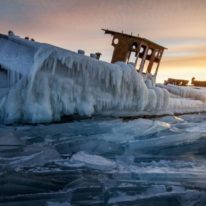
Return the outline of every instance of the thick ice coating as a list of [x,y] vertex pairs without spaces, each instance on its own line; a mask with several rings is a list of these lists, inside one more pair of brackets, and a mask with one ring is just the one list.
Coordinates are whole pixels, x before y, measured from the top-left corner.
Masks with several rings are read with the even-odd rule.
[[[163,88],[149,85],[148,80],[145,82],[141,74],[137,73],[133,66],[118,62],[114,64],[110,64],[99,60],[49,45],[28,41],[15,36],[11,37],[0,35],[0,64],[3,69],[0,74],[5,83],[1,86],[0,115],[1,121],[8,123],[19,122],[48,122],[60,120],[61,116],[78,114],[83,116],[102,115],[133,116],[143,114],[163,114],[182,111],[186,112],[195,111],[206,111],[205,101],[206,101],[204,90],[200,96],[197,90],[198,95],[181,95],[182,88],[170,86]],[[176,89],[177,91],[175,97],[169,93]]]

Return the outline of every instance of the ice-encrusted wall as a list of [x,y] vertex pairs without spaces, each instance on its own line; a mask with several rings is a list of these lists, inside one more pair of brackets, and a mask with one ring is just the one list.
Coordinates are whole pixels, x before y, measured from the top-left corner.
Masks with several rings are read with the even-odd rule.
[[[154,87],[147,78],[146,83],[140,74],[138,74],[133,66],[119,62],[111,64],[101,61],[79,54],[48,45],[32,42],[15,37],[6,39],[0,40],[0,63],[11,72],[17,72],[22,75],[18,82],[13,85],[3,97],[0,101],[0,117],[2,122],[50,122],[55,120],[59,120],[62,116],[76,114],[84,116],[101,115],[123,115],[125,116],[138,115],[142,112],[146,112],[146,114],[161,114],[170,112],[175,108],[167,88]],[[202,99],[198,99],[198,108],[204,109],[204,103]],[[176,107],[180,108],[178,102]],[[187,110],[187,104],[184,109]]]

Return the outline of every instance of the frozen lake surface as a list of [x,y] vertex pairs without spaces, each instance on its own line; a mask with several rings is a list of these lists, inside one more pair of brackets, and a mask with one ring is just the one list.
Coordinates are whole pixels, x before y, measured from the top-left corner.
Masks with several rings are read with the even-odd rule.
[[119,206],[131,205],[150,206],[154,205],[163,206],[206,206],[206,114],[199,115],[185,115],[177,117],[168,116],[156,119],[137,119],[129,121],[118,119],[93,119],[56,124],[38,125],[26,125],[0,126],[0,206],[7,206],[42,206],[62,206],[114,205]]

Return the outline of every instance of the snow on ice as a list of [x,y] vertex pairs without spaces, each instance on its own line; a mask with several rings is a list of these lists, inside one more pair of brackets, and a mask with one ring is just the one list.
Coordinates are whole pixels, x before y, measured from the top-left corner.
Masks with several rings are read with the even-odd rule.
[[113,64],[107,63],[102,61],[46,44],[29,41],[16,36],[8,36],[0,35],[0,64],[7,72],[1,72],[1,85],[0,94],[1,98],[0,103],[0,115],[1,121],[5,123],[22,122],[30,122],[34,123],[55,121],[60,120],[62,116],[72,115],[77,114],[83,116],[101,115],[118,116],[136,116],[144,114],[151,115],[194,112],[206,111],[206,90],[199,90],[192,88],[187,88],[170,85],[166,86],[160,85],[154,86],[149,78],[144,80],[141,74],[137,73],[134,67],[120,62]]

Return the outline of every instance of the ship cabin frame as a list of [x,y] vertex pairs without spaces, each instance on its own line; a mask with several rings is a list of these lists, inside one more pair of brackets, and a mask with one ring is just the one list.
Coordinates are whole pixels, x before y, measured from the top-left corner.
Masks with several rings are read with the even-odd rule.
[[106,33],[104,34],[109,34],[113,36],[112,42],[112,46],[114,47],[113,55],[112,58],[111,63],[114,63],[118,61],[122,61],[129,64],[133,64],[138,72],[146,75],[147,74],[151,74],[155,83],[156,79],[156,78],[161,60],[163,53],[166,48],[147,39],[142,37],[136,36],[131,35],[110,30],[106,29],[101,29]]

